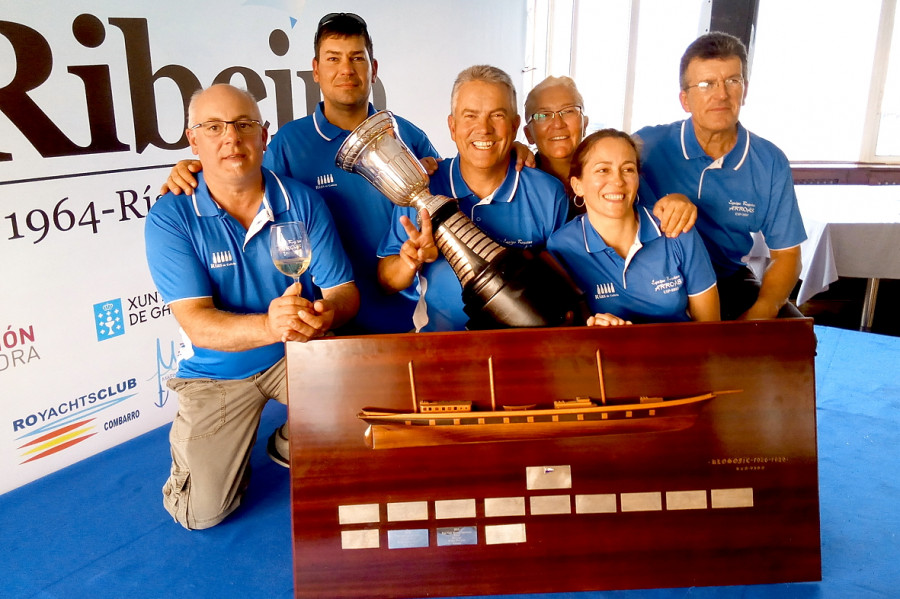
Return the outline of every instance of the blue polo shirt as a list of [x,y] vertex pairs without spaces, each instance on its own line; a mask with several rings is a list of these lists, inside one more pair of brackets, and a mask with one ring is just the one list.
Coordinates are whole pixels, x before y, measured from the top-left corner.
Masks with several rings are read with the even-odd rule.
[[[211,297],[217,309],[238,314],[267,313],[270,302],[283,294],[292,281],[274,267],[269,248],[270,222],[303,221],[308,229],[312,250],[312,265],[301,278],[304,297],[313,299],[313,285],[327,289],[353,281],[350,264],[336,235],[331,216],[318,194],[299,182],[275,175],[263,168],[265,195],[258,214],[248,230],[218,205],[211,196],[203,178],[202,172],[198,174],[198,186],[192,196],[166,194],[157,201],[148,214],[145,225],[146,254],[153,281],[167,304],[183,299]],[[284,356],[284,346],[281,342],[242,352],[223,352],[193,346],[193,355],[180,361],[178,376],[184,378],[243,379],[267,369]]]
[[571,274],[580,288],[584,290],[592,313],[610,313],[635,323],[688,321],[688,297],[703,293],[716,284],[716,277],[702,241],[694,230],[673,239],[668,238],[659,230],[659,223],[644,206],[636,209],[639,225],[634,244],[624,259],[607,245],[585,215],[580,215],[550,237],[547,248]]
[[[431,178],[430,190],[433,194],[458,198],[460,210],[491,238],[504,246],[524,248],[543,248],[550,234],[565,223],[568,207],[568,201],[563,186],[556,178],[536,169],[526,168],[519,172],[515,171],[515,162],[511,159],[506,178],[488,198],[480,199],[468,187],[462,177],[458,157],[442,161],[437,172]],[[462,287],[451,267],[442,255],[435,262],[423,265],[418,274],[418,283],[427,318],[420,318],[421,308],[417,311],[416,329],[424,331],[464,330],[469,317],[463,312]],[[416,224],[417,212],[411,207],[395,207],[392,224],[379,249],[378,255],[382,257],[399,254],[400,247],[409,238],[398,219],[405,214]]]
[[[407,332],[412,329],[412,312],[415,306],[416,295],[414,289],[402,294],[385,294],[377,281],[377,249],[390,224],[393,204],[361,175],[347,172],[336,166],[335,159],[338,150],[350,133],[332,124],[324,117],[323,103],[319,103],[314,114],[291,122],[280,128],[269,144],[262,164],[277,173],[299,180],[320,193],[331,212],[342,242],[352,264],[361,298],[360,311],[347,329],[357,333],[388,333]],[[422,131],[404,119],[395,116],[399,136],[417,158],[438,157],[438,153]],[[375,108],[369,104],[369,115],[375,114]]]
[[753,245],[752,233],[761,232],[771,250],[787,249],[799,245],[806,237],[794,189],[790,166],[786,157],[775,145],[749,132],[739,122],[737,144],[729,153],[715,161],[707,155],[698,142],[691,119],[680,122],[640,129],[635,135],[643,141],[642,156],[642,175],[659,197],[672,193],[682,193],[698,206],[697,229],[704,241],[717,274],[722,277],[732,274],[742,266]]

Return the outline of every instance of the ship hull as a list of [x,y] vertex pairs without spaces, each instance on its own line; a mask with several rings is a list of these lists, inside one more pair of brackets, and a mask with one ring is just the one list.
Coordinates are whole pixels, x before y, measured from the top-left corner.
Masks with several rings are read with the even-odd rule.
[[453,444],[551,439],[565,437],[662,432],[683,430],[692,426],[706,403],[716,396],[713,392],[688,398],[650,403],[600,407],[572,410],[560,409],[501,412],[472,412],[461,414],[423,414],[415,413],[395,414],[364,409],[358,416],[370,425],[366,432],[366,442],[372,449],[385,449]]

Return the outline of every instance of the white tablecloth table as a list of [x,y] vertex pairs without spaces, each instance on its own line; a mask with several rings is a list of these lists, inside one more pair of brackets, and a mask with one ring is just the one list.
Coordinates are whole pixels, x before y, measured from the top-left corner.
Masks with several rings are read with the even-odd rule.
[[796,188],[800,207],[808,238],[801,246],[802,258],[801,284],[797,300],[798,306],[828,288],[839,276],[869,279],[863,313],[862,329],[870,330],[879,278],[900,279],[900,186],[853,186],[841,185],[827,186],[803,185]]
[[[796,302],[798,306],[825,290],[841,276],[868,279],[860,330],[871,330],[878,285],[880,278],[900,279],[900,186],[810,185],[798,185],[796,191],[808,239],[801,246],[802,261],[801,284]],[[754,246],[745,261],[760,279],[768,263],[769,254],[762,235],[754,235]]]

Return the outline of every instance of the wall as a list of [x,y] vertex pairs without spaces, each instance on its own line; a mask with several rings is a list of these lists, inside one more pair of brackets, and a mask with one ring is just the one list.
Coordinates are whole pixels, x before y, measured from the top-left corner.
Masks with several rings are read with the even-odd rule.
[[491,63],[507,71],[518,84],[523,64],[527,7],[522,0],[425,2],[392,0],[334,2],[293,0],[137,1],[36,1],[4,3],[0,10],[0,420],[0,494],[171,421],[178,400],[164,385],[175,373],[179,336],[177,324],[153,286],[144,258],[143,221],[173,162],[191,156],[184,137],[184,101],[194,89],[224,78],[254,91],[273,132],[279,123],[305,115],[315,107],[306,99],[318,93],[309,75],[315,26],[323,14],[336,11],[356,12],[368,20],[387,106],[422,127],[443,156],[456,154],[446,126],[450,87],[457,72],[473,63]]

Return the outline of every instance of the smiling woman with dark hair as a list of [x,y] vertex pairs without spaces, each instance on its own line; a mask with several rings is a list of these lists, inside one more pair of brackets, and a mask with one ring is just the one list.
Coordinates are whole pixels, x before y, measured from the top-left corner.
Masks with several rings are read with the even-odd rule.
[[594,315],[588,319],[587,324],[604,326],[646,322],[672,322],[692,320],[719,320],[719,306],[715,275],[701,239],[693,230],[674,238],[668,238],[661,232],[658,221],[646,207],[637,205],[640,167],[640,153],[634,140],[626,133],[613,129],[603,129],[584,139],[575,151],[570,172],[570,182],[574,193],[583,200],[587,211],[550,236],[547,248],[568,270],[582,289],[586,291],[588,303]]

